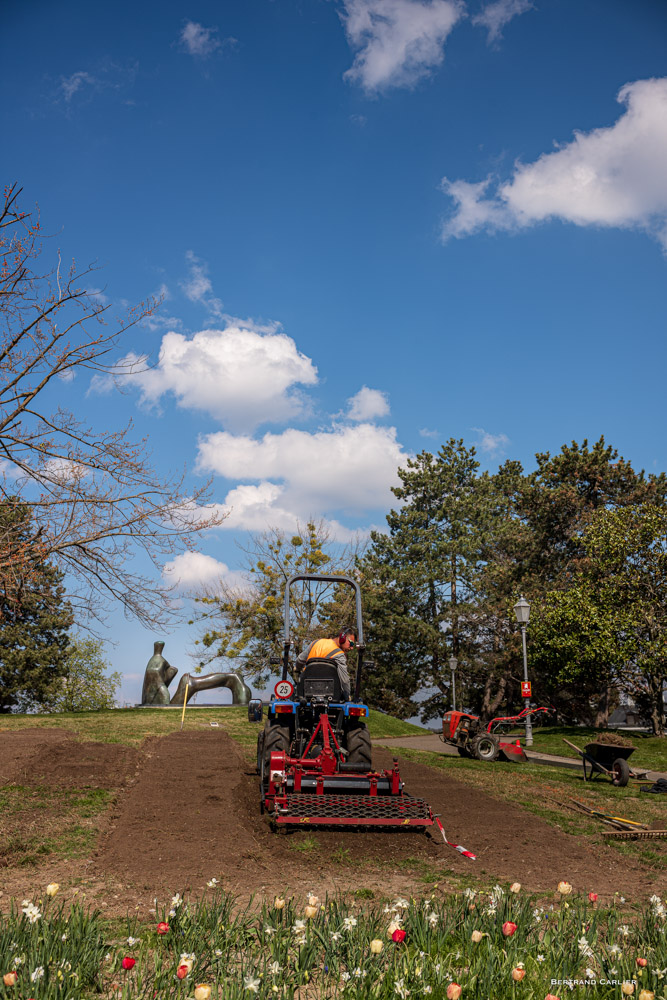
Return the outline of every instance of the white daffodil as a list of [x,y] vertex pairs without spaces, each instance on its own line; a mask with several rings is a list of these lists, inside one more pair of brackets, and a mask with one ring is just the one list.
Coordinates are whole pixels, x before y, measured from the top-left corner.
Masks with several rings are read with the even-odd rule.
[[34,970],[30,975],[30,979],[33,983],[38,981],[42,979],[45,971],[43,966],[37,966]]
[[408,909],[409,905],[408,901],[402,898],[398,898],[398,899],[394,901],[393,906],[396,909]]
[[298,919],[294,923],[292,929],[294,934],[305,934],[306,928],[306,923],[302,920]]
[[536,958],[537,962],[541,963],[545,961],[545,956],[542,954],[538,954]]
[[630,934],[630,929],[628,925],[624,924],[619,926],[618,930],[620,934],[626,937]]
[[257,993],[261,983],[261,979],[255,978],[251,975],[244,977],[244,988],[254,993]]
[[436,928],[439,919],[437,913],[431,912],[428,917],[428,922],[431,928]]
[[609,951],[611,955],[620,955],[622,950],[619,945],[615,944],[610,947]]
[[214,956],[218,958],[222,957],[223,953],[224,952],[220,949],[215,949],[214,952]]
[[270,925],[265,925],[264,928],[264,933],[268,936],[270,937],[274,935],[277,931],[278,930]]
[[341,979],[345,982],[349,981],[351,977],[350,976],[349,972],[345,971],[344,971],[342,972],[341,973]]
[[409,997],[409,990],[405,987],[403,979],[395,980],[394,986],[394,990],[399,997],[404,998]]
[[127,939],[127,943],[129,947],[132,947],[138,943],[139,943],[141,939],[130,936]]
[[580,954],[586,957],[593,957],[593,951],[584,935],[578,940],[578,946]]
[[277,975],[281,972],[282,968],[278,961],[274,961],[268,966],[269,970],[272,975]]
[[348,931],[354,928],[357,924],[357,919],[353,917],[346,917],[343,922],[344,930]]
[[341,932],[335,931],[336,932],[331,932],[330,937],[331,935],[332,942],[336,943],[340,940],[341,936]]
[[213,877],[206,883],[208,887],[213,888],[214,888],[219,884],[217,878]]
[[468,899],[468,900],[472,900],[475,896],[476,894],[475,890],[474,890],[470,888],[466,888],[463,892],[464,897]]
[[595,979],[596,975],[595,971],[594,970],[590,968],[586,968],[585,972],[586,976],[586,978],[591,979]]
[[23,901],[22,911],[30,923],[33,924],[41,918],[41,913],[36,905],[27,899]]

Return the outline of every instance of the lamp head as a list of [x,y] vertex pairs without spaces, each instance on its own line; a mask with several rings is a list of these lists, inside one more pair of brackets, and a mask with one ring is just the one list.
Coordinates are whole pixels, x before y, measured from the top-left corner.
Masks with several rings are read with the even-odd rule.
[[522,595],[513,608],[517,622],[521,625],[527,625],[530,617],[530,604]]

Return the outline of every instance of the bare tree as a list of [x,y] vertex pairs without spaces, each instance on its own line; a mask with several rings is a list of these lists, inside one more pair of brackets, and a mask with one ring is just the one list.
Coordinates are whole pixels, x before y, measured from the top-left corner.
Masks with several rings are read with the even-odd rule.
[[151,465],[146,440],[131,441],[132,422],[119,429],[96,430],[59,405],[51,413],[49,398],[79,371],[109,377],[120,372],[115,358],[123,334],[153,311],[159,303],[152,298],[129,311],[125,318],[107,326],[108,307],[87,291],[94,267],[78,271],[74,264],[63,274],[59,255],[54,270],[39,271],[43,247],[39,219],[19,210],[17,202],[21,189],[14,185],[6,188],[0,210],[0,454],[4,475],[0,495],[5,504],[30,504],[36,527],[31,537],[15,545],[10,534],[0,538],[0,581],[11,594],[13,580],[21,578],[37,552],[66,572],[70,599],[79,618],[101,618],[111,602],[119,600],[127,614],[146,624],[166,624],[173,614],[168,587],[131,565],[136,554],[143,551],[157,570],[165,557],[193,547],[197,534],[225,519],[213,505],[207,507],[209,484],[189,493],[184,488],[184,473],[173,478],[160,477]]

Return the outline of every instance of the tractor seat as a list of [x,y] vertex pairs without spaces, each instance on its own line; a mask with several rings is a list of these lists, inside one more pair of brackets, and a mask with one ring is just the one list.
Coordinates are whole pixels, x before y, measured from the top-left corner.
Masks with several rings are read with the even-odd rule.
[[343,699],[341,686],[336,665],[326,658],[311,658],[307,663],[301,674],[297,687],[297,695],[310,700],[327,698],[334,702],[341,703]]

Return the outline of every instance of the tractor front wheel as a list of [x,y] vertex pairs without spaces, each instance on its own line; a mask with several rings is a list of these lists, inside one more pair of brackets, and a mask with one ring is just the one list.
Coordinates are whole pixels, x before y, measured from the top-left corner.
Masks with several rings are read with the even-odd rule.
[[369,732],[366,725],[363,724],[349,731],[347,735],[347,747],[348,753],[347,762],[351,764],[364,764],[371,770],[372,754],[371,741]]
[[471,746],[472,755],[477,759],[483,761],[492,762],[498,759],[500,748],[498,739],[490,733],[484,732],[474,737]]

